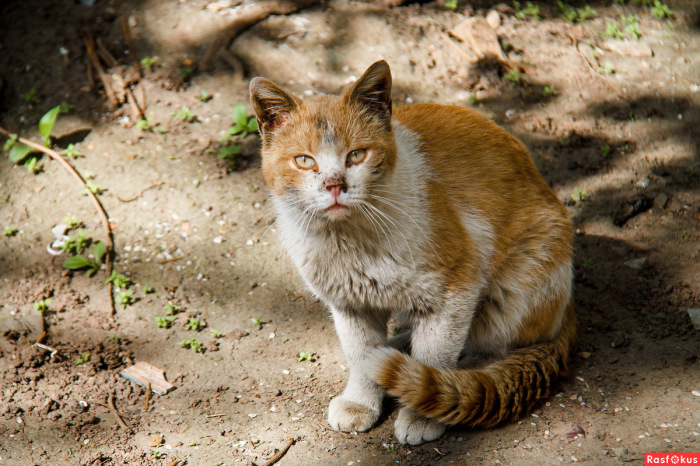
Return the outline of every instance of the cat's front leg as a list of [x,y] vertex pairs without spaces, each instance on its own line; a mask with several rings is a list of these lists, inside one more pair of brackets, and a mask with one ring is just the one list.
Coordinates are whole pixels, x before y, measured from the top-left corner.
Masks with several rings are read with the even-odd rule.
[[[456,367],[460,353],[465,344],[472,318],[475,299],[469,299],[469,296],[464,296],[460,299],[452,300],[442,309],[426,316],[422,316],[416,319],[411,338],[411,356],[418,361],[433,367],[448,368]],[[445,432],[447,426],[439,421],[422,416],[411,408],[403,406],[400,410],[395,425],[395,434],[400,443],[405,444],[417,445],[437,439]]]
[[372,350],[386,343],[386,325],[388,317],[386,313],[371,313],[367,311],[357,312],[353,310],[331,308],[337,333],[348,364],[350,373],[348,383],[343,393],[332,400],[329,406],[329,423],[333,429],[346,432],[359,431],[365,431],[372,427],[377,420],[380,413],[384,390],[366,375],[362,369],[363,362]]

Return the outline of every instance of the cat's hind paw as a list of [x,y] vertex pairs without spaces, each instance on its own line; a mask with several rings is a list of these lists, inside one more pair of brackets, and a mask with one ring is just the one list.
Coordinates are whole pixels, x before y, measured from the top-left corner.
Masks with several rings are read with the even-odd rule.
[[435,440],[442,436],[446,429],[446,425],[434,420],[425,417],[419,414],[409,407],[404,407],[400,409],[395,425],[395,435],[399,442],[403,444],[418,445],[430,441]]
[[379,411],[351,400],[346,399],[342,395],[331,400],[329,407],[329,413],[328,417],[329,423],[333,429],[345,432],[360,432],[365,431],[371,428],[377,420],[379,416]]

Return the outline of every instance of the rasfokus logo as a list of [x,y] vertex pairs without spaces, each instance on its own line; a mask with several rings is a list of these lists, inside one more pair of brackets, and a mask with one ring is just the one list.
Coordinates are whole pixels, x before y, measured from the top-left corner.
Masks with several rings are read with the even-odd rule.
[[658,453],[644,453],[645,462],[645,466],[650,465],[669,465],[673,466],[678,465],[700,465],[700,453],[686,452],[680,452]]

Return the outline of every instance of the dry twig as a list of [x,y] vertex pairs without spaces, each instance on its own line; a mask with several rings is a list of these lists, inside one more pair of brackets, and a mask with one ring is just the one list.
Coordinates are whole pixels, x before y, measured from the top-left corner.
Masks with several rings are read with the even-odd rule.
[[586,56],[579,48],[580,39],[576,37],[569,33],[568,35],[581,59],[585,62],[590,73],[595,77],[602,80],[619,98],[623,100],[628,101],[628,99],[603,75],[598,72],[590,62]]
[[[27,139],[19,137],[17,142],[47,155],[61,164],[83,187],[95,206],[102,219],[103,226],[105,231],[105,240],[106,250],[105,263],[107,275],[111,277],[112,269],[112,255],[114,251],[114,247],[112,235],[112,231],[108,216],[100,201],[94,193],[88,189],[85,181],[80,173],[63,157],[57,152],[51,149]],[[109,284],[109,296],[112,318],[115,313],[115,309],[113,293],[113,286],[111,282]],[[0,134],[10,138],[12,133],[1,127],[0,126]]]
[[141,105],[139,105],[130,89],[127,89],[127,95],[130,100],[129,102],[132,106],[132,110],[135,105],[141,118],[145,118],[146,104],[146,100],[145,89],[142,81],[143,71],[139,60],[135,52],[127,16],[123,15],[121,19],[122,27],[129,52],[135,63],[138,74],[138,82],[141,93]]
[[114,403],[114,397],[116,397],[112,394],[113,395],[108,396],[108,406],[111,411],[115,414],[120,425],[129,432],[133,434],[133,430],[125,423],[116,407]]
[[290,447],[294,444],[295,440],[290,437],[287,441],[286,445],[271,458],[262,465],[265,466],[270,466],[274,464],[286,454]]
[[147,387],[147,391],[146,396],[144,407],[144,411],[146,411],[149,409],[149,405],[151,390],[151,383],[149,382]]
[[98,55],[96,51],[96,47],[94,39],[92,35],[89,31],[86,31],[83,38],[86,48],[88,56],[93,67],[97,72],[99,77],[102,82],[111,107],[116,108],[119,102],[111,86],[111,78],[103,69]]
[[163,180],[162,182],[155,183],[147,187],[139,192],[139,193],[132,197],[127,199],[123,199],[118,196],[117,197],[117,198],[120,202],[127,203],[135,201],[137,199],[142,196],[145,192],[149,190],[160,186],[164,184]]

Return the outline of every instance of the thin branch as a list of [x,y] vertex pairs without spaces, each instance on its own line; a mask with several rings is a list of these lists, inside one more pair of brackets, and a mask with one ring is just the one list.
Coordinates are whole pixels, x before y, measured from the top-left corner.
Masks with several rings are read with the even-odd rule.
[[137,194],[131,198],[123,199],[118,196],[116,196],[119,201],[125,203],[133,202],[134,201],[140,197],[147,191],[154,188],[161,186],[166,182],[163,181],[159,181],[161,182],[155,183],[142,190]]
[[282,458],[286,454],[290,447],[294,444],[295,440],[290,437],[287,441],[286,445],[271,458],[262,465],[265,466],[270,466],[274,464]]
[[114,403],[114,395],[113,394],[109,396],[108,397],[108,401],[109,407],[113,412],[115,414],[120,425],[129,432],[133,434],[133,430],[125,423],[116,407]]
[[[112,235],[112,231],[108,216],[100,201],[95,194],[87,186],[85,181],[80,173],[63,157],[57,152],[51,149],[27,139],[19,137],[16,141],[20,143],[45,154],[58,162],[81,184],[92,201],[101,217],[105,233],[106,256],[105,263],[107,274],[110,277],[112,273],[112,256],[114,253],[114,245]],[[111,312],[112,318],[115,313],[112,282],[109,282],[109,293]],[[13,134],[0,126],[0,134],[9,138]]]

